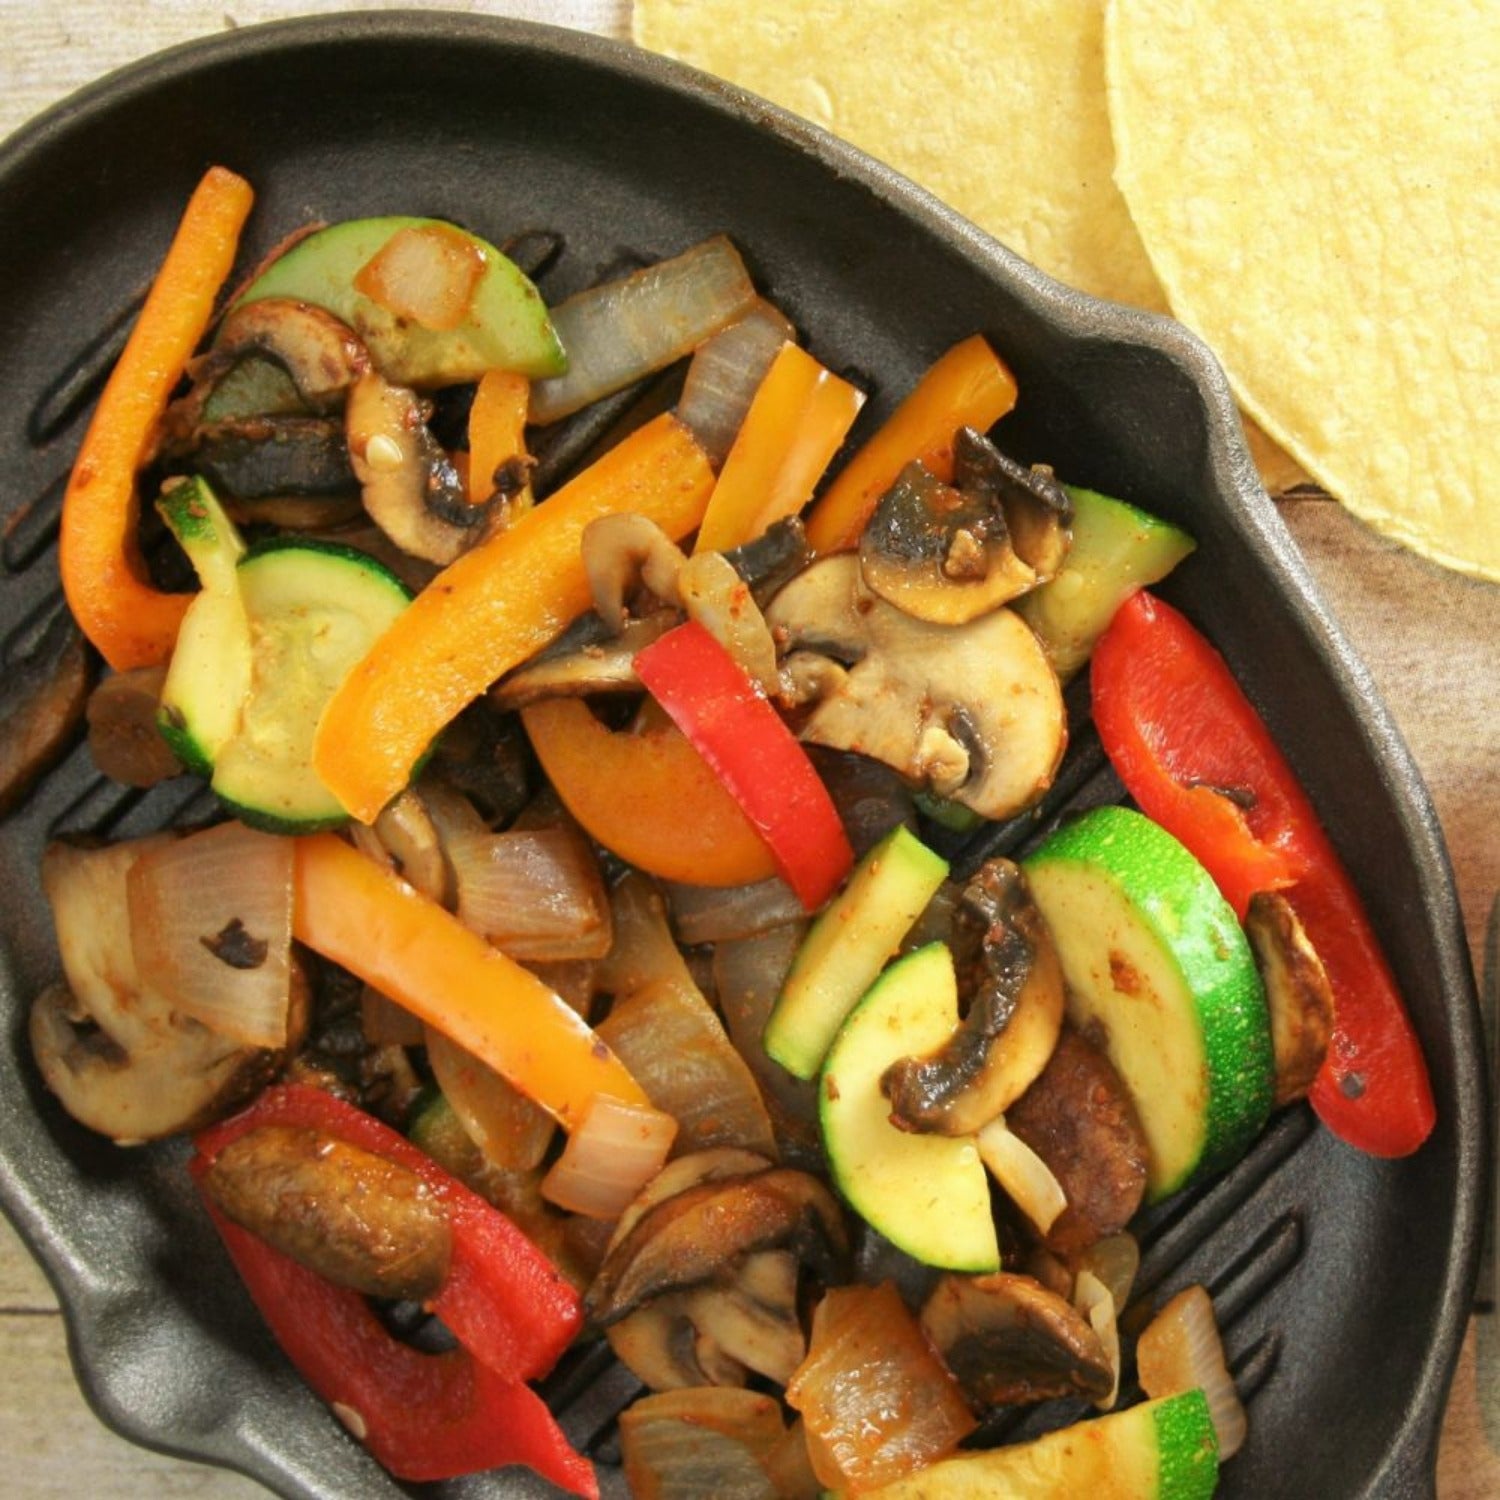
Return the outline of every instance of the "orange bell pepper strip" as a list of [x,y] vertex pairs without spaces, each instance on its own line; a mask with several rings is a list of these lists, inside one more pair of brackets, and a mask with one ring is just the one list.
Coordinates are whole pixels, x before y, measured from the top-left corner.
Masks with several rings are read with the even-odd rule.
[[488,1064],[569,1129],[577,1125],[596,1094],[605,1093],[628,1104],[650,1107],[646,1094],[620,1060],[574,1010],[535,975],[493,947],[438,904],[332,834],[297,838],[294,868],[293,933],[298,940],[348,970]]
[[728,551],[761,535],[772,523],[800,512],[843,442],[865,400],[865,393],[832,373],[793,342],[782,346],[759,386],[720,473],[697,540],[696,550]]
[[[469,448],[466,496],[472,505],[483,505],[495,491],[497,470],[512,460],[518,460],[525,471],[530,465],[523,439],[529,403],[530,380],[513,371],[487,370],[478,383],[468,423]],[[513,516],[531,507],[530,483],[524,483],[510,500]]]
[[105,386],[75,462],[64,496],[59,547],[60,573],[68,604],[83,633],[116,671],[155,665],[168,659],[191,595],[164,593],[151,584],[139,547],[137,475],[149,459],[156,431],[173,390],[211,321],[217,296],[233,266],[241,230],[255,199],[250,185],[228,169],[213,166],[197,185],[122,353]]
[[314,742],[313,768],[351,815],[368,824],[407,782],[413,769],[440,731],[496,679],[547,644],[592,603],[580,547],[586,525],[604,515],[631,511],[649,517],[676,541],[699,525],[714,481],[711,466],[687,427],[666,412],[627,437],[544,502],[455,561],[423,590],[344,680],[324,711]]
[[728,790],[685,736],[667,720],[642,731],[610,731],[581,700],[560,698],[538,702],[521,709],[521,718],[542,768],[569,811],[596,840],[634,866],[663,879],[706,886],[732,886],[765,879],[777,873],[772,853]]
[[966,424],[984,432],[1013,407],[1018,396],[1015,378],[981,335],[974,335],[950,349],[932,366],[881,427],[844,468],[811,511],[807,524],[807,540],[816,553],[825,554],[853,548],[877,503],[907,463],[918,459],[944,483],[952,478],[954,436]]

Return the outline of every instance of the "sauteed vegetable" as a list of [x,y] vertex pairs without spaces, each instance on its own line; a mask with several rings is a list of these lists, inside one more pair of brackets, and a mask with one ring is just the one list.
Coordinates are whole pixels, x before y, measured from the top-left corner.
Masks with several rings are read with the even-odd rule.
[[[1310,810],[1265,753],[1226,742],[1205,766],[1129,753],[1162,740],[1129,633],[1167,610],[1146,593],[1194,550],[1179,528],[1009,457],[989,431],[1023,393],[982,336],[951,349],[850,457],[840,455],[865,393],[818,362],[722,237],[548,308],[518,263],[459,227],[420,218],[357,220],[305,235],[209,316],[249,206],[249,188],[219,168],[200,187],[85,442],[64,509],[63,583],[78,622],[113,668],[90,713],[101,766],[208,779],[224,817],[107,848],[54,844],[43,867],[65,978],[34,1004],[31,1037],[41,1075],[73,1115],[124,1146],[186,1132],[204,1204],[267,1323],[317,1394],[393,1474],[424,1481],[520,1462],[577,1495],[598,1493],[593,1464],[565,1438],[533,1385],[601,1340],[647,1389],[619,1417],[624,1472],[635,1495],[1083,1493],[1107,1476],[1122,1495],[1207,1495],[1245,1430],[1206,1294],[1152,1310],[1134,1295],[1136,1211],[1234,1163],[1277,1108],[1347,1076],[1347,1039],[1368,1034],[1316,891],[1352,898]],[[1044,808],[1081,717],[1066,687],[1094,655],[1102,736],[1143,809],[1101,806],[1050,828]],[[138,519],[148,500],[200,579],[196,595],[168,594],[150,574]],[[1145,775],[1240,836],[1239,881],[1148,793]],[[1044,1400],[1098,1413],[1035,1442],[994,1445],[998,1414]],[[600,409],[608,432],[560,477],[527,450],[588,426]],[[683,374],[643,420],[605,397],[671,368]],[[1181,649],[1183,692],[1228,692],[1197,646]],[[1415,1150],[1431,1112],[1362,1144]],[[1372,1092],[1391,1053],[1371,1045],[1360,1063]],[[152,754],[124,756],[146,724]]]

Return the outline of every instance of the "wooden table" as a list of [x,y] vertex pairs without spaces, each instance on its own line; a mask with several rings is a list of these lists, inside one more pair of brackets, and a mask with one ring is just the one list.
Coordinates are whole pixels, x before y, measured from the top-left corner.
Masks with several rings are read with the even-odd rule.
[[[1469,580],[1428,564],[1372,533],[1329,500],[1285,501],[1282,512],[1336,615],[1360,651],[1428,783],[1450,848],[1476,971],[1483,960],[1485,922],[1500,883],[1500,587]],[[5,1458],[4,1492],[29,1500],[87,1494],[94,1500],[132,1500],[144,1494],[212,1500],[246,1500],[265,1491],[240,1477],[147,1453],[116,1438],[88,1413],[68,1364],[63,1323],[51,1290],[7,1226],[0,1222],[0,1454]],[[0,0],[0,138],[76,86],[151,50],[228,26],[350,6],[326,1],[297,5],[264,0],[210,4],[195,0],[158,0],[148,11],[103,0],[74,0],[68,7],[36,6],[33,0]],[[1442,1500],[1489,1500],[1500,1494],[1500,1318],[1484,1313],[1473,1318],[1454,1386],[1440,1451],[1438,1483]],[[508,4],[452,4],[450,8],[562,21],[622,35],[629,0],[515,0]]]

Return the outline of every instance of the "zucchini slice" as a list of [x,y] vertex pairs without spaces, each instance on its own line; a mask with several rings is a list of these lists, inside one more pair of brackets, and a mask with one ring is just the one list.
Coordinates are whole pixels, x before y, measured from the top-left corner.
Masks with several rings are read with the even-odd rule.
[[987,1172],[973,1137],[903,1131],[890,1122],[891,1108],[880,1087],[884,1072],[900,1057],[931,1052],[946,1043],[959,1024],[957,985],[951,954],[943,943],[932,943],[902,957],[885,971],[843,1024],[824,1062],[819,1089],[820,1122],[834,1182],[853,1208],[891,1243],[923,1264],[979,1274],[999,1269],[1000,1259]]
[[1070,547],[1063,564],[1054,577],[1014,602],[1013,606],[1039,637],[1060,680],[1067,681],[1083,666],[1120,604],[1134,590],[1159,582],[1196,548],[1196,541],[1183,530],[1132,505],[1086,489],[1067,486],[1074,508]]
[[1251,950],[1234,914],[1203,867],[1177,840],[1139,812],[1122,807],[1099,807],[1065,825],[1022,863],[1035,901],[1051,929],[1068,987],[1068,1013],[1075,1025],[1100,1038],[1135,1103],[1149,1145],[1147,1199],[1154,1202],[1237,1159],[1261,1130],[1269,1114],[1274,1088],[1274,1063],[1265,995]]
[[248,825],[276,832],[301,832],[343,825],[349,816],[311,768],[312,743],[324,706],[350,670],[408,604],[411,594],[392,572],[364,553],[342,544],[299,537],[275,538],[248,550],[205,482],[196,478],[171,490],[159,507],[196,567],[203,586],[184,618],[164,688],[160,720],[162,731],[186,765],[209,778],[218,797]]
[[1219,1453],[1204,1393],[1196,1389],[1065,1427],[1031,1441],[947,1458],[889,1486],[866,1492],[865,1500],[970,1500],[977,1496],[994,1496],[1012,1500],[1071,1500],[1085,1496],[1124,1500],[1205,1500],[1216,1491]]
[[158,511],[194,566],[202,587],[184,616],[161,696],[157,725],[180,762],[190,771],[209,778],[219,752],[236,729],[250,686],[251,648],[250,623],[239,588],[237,570],[247,547],[205,480],[194,477],[170,487],[157,503]]
[[844,889],[815,921],[797,952],[762,1036],[767,1055],[804,1081],[815,1077],[839,1027],[897,949],[948,873],[948,863],[918,840],[904,825],[900,825],[866,853]]
[[253,548],[239,564],[238,575],[252,634],[251,684],[237,732],[220,750],[211,780],[215,793],[247,824],[273,831],[301,831],[340,826],[349,815],[312,769],[312,743],[324,708],[345,677],[408,604],[411,595],[394,574],[365,553],[337,543],[290,537],[275,539]]
[[[236,307],[271,297],[292,299],[320,306],[351,326],[368,347],[379,369],[392,382],[418,386],[438,386],[476,380],[489,368],[514,370],[531,377],[554,376],[566,369],[566,357],[539,292],[517,266],[492,245],[474,235],[437,220],[397,215],[340,222],[310,234],[272,262],[239,298]],[[400,236],[432,236],[448,253],[472,256],[477,275],[468,301],[457,319],[428,327],[361,290],[365,273],[401,244]]]

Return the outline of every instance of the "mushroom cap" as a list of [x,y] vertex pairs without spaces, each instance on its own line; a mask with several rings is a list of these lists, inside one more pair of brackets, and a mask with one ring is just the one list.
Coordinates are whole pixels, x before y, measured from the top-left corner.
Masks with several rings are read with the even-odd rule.
[[1066,744],[1066,716],[1059,683],[1038,640],[1015,612],[1000,607],[964,625],[946,626],[915,619],[877,596],[863,580],[858,555],[846,552],[820,560],[790,582],[774,599],[765,614],[793,676],[810,656],[819,670],[801,673],[820,693],[799,734],[808,742],[869,755],[893,767],[912,784],[957,801],[992,820],[1006,817],[1031,803],[1052,782]]
[[1114,1372],[1107,1352],[1092,1326],[1070,1302],[1026,1275],[1004,1272],[976,1277],[947,1275],[937,1284],[922,1310],[920,1324],[974,1406],[978,1409],[1035,1402],[1065,1396],[1103,1397],[1113,1388]]
[[[33,1004],[29,1023],[31,1047],[45,1081],[75,1120],[125,1145],[197,1128],[233,1108],[278,1071],[286,1052],[242,1046],[176,1011],[139,981],[131,945],[125,882],[130,867],[143,851],[174,837],[168,834],[90,849],[59,842],[50,845],[43,857],[43,884],[53,912],[66,983],[44,990]],[[288,1043],[294,1046],[306,1021],[305,984],[295,998]]]
[[1062,1026],[1066,995],[1062,969],[1050,932],[1031,898],[1023,871],[1008,859],[988,860],[968,883],[954,913],[950,938],[954,951],[964,1020],[942,1049],[925,1058],[905,1057],[888,1069],[881,1083],[892,1104],[893,1116],[909,1128],[958,1135],[974,1133],[993,1120],[1023,1094],[1047,1065]]

